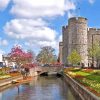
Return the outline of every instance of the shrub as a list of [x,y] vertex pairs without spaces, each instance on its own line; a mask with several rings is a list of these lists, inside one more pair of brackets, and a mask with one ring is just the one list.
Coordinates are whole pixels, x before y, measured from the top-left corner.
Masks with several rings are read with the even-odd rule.
[[0,75],[4,75],[4,72],[0,71]]
[[81,71],[89,73],[94,71],[92,70],[94,69],[84,69]]
[[4,76],[0,76],[0,79],[4,79],[12,77],[9,75],[2,75]]
[[92,73],[95,75],[100,75],[100,71],[98,71],[96,72]]
[[81,71],[81,68],[75,68],[70,71],[74,72]]

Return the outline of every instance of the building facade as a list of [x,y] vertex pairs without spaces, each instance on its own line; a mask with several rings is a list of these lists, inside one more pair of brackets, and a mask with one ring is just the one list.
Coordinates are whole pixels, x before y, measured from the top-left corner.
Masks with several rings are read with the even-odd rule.
[[63,61],[63,60],[62,57],[63,59],[62,54],[63,46],[63,42],[59,42],[59,61],[62,65]]
[[100,29],[92,28],[88,28],[88,20],[86,18],[82,17],[73,17],[68,20],[68,24],[67,26],[63,26],[62,29],[63,42],[62,55],[62,60],[63,64],[69,64],[68,60],[67,59],[67,58],[71,53],[74,49],[78,51],[77,52],[81,55],[82,61],[81,59],[81,63],[85,63],[83,64],[87,67],[91,61],[91,58],[89,58],[88,53],[88,48],[90,48],[93,44],[95,41],[99,41],[100,43]]

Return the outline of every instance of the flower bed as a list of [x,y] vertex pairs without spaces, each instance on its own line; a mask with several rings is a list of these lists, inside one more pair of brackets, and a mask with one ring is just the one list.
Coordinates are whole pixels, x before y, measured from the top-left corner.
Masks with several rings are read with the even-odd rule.
[[83,73],[84,72],[90,73],[94,71],[93,69],[82,69]]
[[5,69],[1,69],[0,72],[0,80],[1,80],[13,77],[20,75],[21,75],[18,71],[14,71],[7,73],[6,74],[3,70]]
[[8,78],[12,77],[9,75],[0,75],[0,80]]
[[14,72],[10,72],[9,75],[12,77],[17,76],[22,74],[17,71],[12,71]]
[[64,73],[68,74],[77,81],[81,84],[83,85],[95,94],[99,96],[100,96],[100,70],[86,69],[81,69],[73,68],[67,69],[68,68],[64,69]]

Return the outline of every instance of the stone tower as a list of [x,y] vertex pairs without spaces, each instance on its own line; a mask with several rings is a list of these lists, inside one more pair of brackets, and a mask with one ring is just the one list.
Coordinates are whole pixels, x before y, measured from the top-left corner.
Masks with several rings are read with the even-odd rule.
[[63,54],[62,59],[63,64],[67,64],[68,62],[67,63],[68,50],[68,26],[63,26],[62,29],[62,34],[63,32],[62,36],[63,40],[62,38],[63,42],[62,54],[62,56]]
[[59,42],[59,61],[62,65],[62,58],[63,60],[62,55],[63,51],[62,53],[63,46],[63,42]]
[[64,27],[63,28],[62,32],[63,30],[63,61],[64,65],[66,63],[68,64],[69,62],[67,60],[68,55],[72,54],[71,53],[74,49],[78,51],[77,52],[81,55],[82,59],[81,63],[84,63],[86,67],[87,65],[88,67],[88,50],[86,49],[88,49],[87,45],[88,47],[87,42],[87,19],[82,17],[72,17],[74,18],[70,18],[68,21],[68,26]]

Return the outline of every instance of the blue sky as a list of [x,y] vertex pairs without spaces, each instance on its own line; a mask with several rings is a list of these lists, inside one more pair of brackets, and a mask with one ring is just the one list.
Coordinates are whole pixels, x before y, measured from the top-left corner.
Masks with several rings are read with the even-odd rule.
[[[61,42],[62,32],[62,27],[63,25],[67,25],[68,19],[69,18],[75,16],[82,16],[88,18],[88,26],[90,27],[94,27],[99,28],[100,26],[100,4],[100,0],[0,0],[0,53],[5,53],[5,54],[10,52],[12,47],[17,44],[19,44],[23,49],[28,50],[26,49],[31,49],[37,53],[38,52],[40,47],[47,45],[49,45],[56,49],[56,53],[58,53],[58,44],[60,40]],[[78,9],[78,8],[80,8],[79,12]]]

